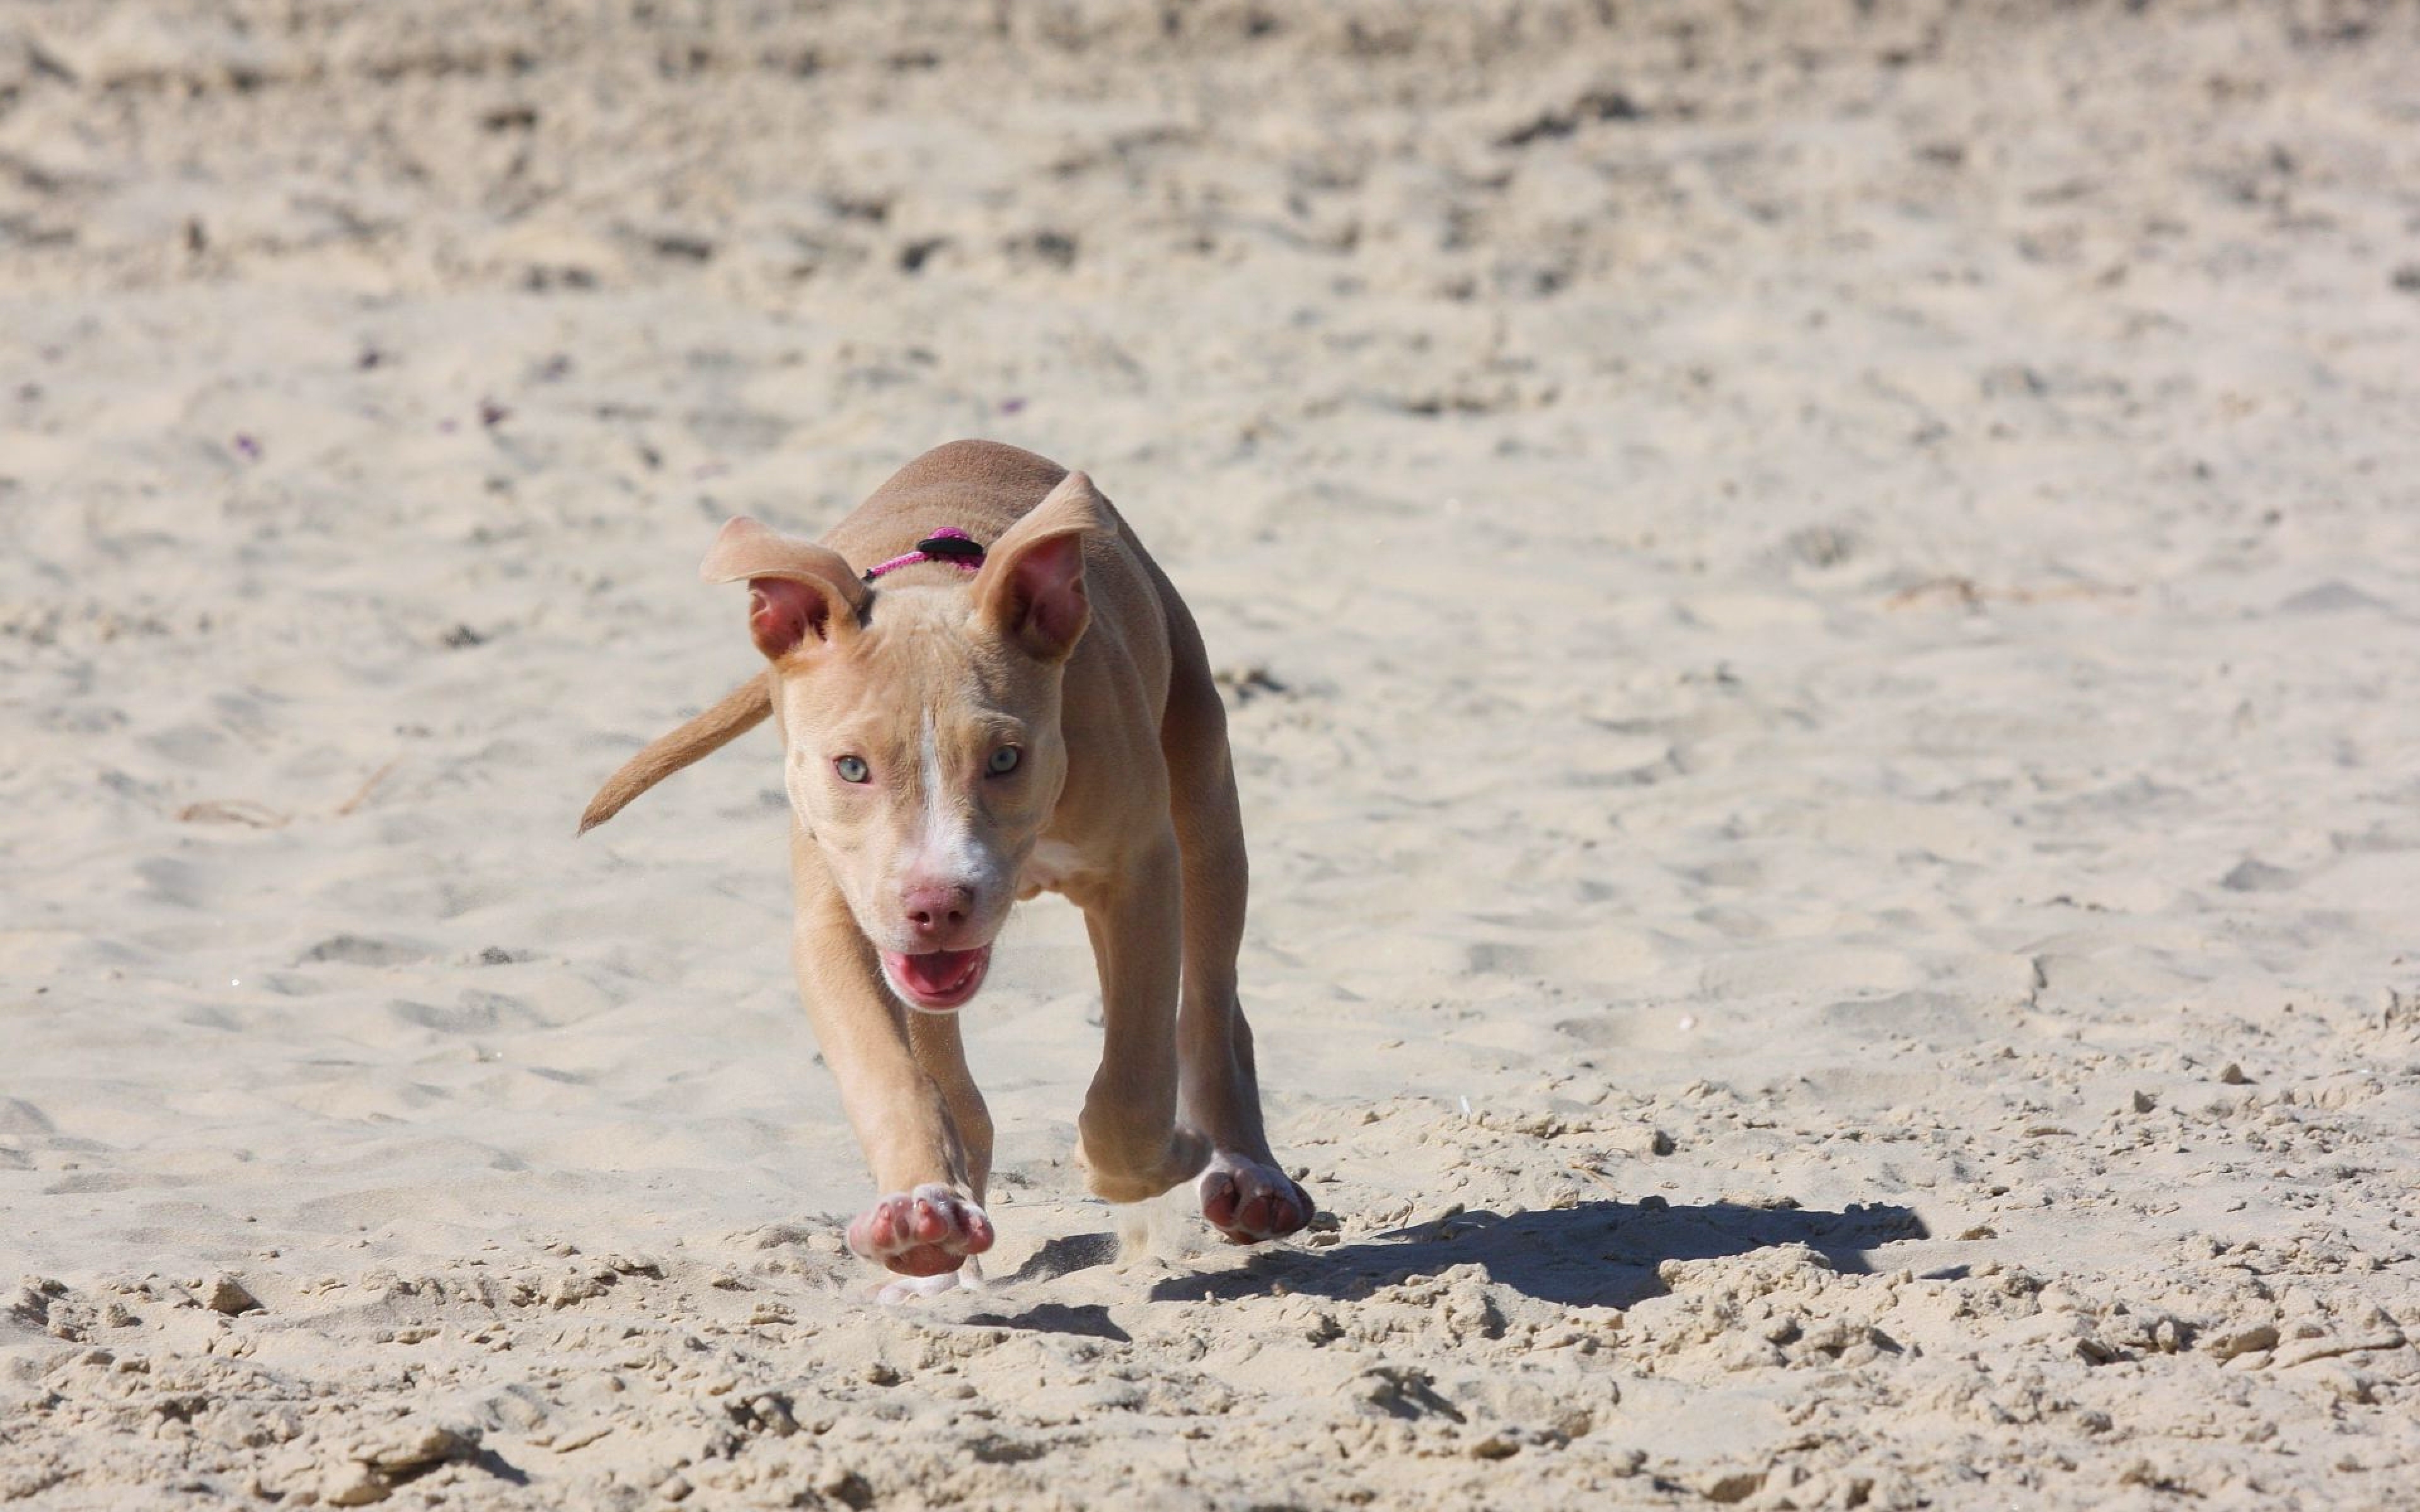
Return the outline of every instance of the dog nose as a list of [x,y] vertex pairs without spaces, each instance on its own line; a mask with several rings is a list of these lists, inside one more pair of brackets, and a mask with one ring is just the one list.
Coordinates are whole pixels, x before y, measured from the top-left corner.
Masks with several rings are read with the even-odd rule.
[[935,935],[962,926],[966,923],[972,900],[972,889],[962,885],[919,882],[903,888],[903,903],[907,918],[920,935]]

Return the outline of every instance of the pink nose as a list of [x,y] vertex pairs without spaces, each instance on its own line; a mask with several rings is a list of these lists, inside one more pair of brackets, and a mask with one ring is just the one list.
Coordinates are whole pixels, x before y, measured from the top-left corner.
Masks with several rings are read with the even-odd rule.
[[928,936],[939,934],[965,925],[972,897],[971,889],[961,885],[923,882],[914,882],[903,889],[902,900],[907,918],[919,935]]

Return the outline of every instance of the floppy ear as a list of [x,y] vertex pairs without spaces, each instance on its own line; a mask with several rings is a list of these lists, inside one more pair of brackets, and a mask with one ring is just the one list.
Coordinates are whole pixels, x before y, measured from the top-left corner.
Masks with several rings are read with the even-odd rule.
[[752,640],[767,657],[779,660],[811,639],[817,645],[855,632],[868,594],[864,585],[841,556],[824,547],[776,532],[750,517],[738,517],[726,523],[701,566],[701,577],[709,583],[747,579],[751,585],[750,624]]
[[1045,662],[1067,657],[1089,624],[1090,609],[1083,580],[1083,548],[1087,536],[1115,529],[1108,505],[1085,473],[1074,471],[989,549],[974,584],[978,611],[1005,638],[1012,639]]

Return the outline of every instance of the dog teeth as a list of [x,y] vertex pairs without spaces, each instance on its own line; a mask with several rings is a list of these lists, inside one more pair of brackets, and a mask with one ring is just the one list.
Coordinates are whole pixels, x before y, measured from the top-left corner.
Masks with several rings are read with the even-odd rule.
[[942,983],[927,985],[925,980],[911,974],[906,963],[894,971],[886,962],[885,970],[895,989],[915,1003],[927,1004],[953,997],[971,990],[987,960],[987,950],[979,949],[969,952],[970,958],[956,976]]

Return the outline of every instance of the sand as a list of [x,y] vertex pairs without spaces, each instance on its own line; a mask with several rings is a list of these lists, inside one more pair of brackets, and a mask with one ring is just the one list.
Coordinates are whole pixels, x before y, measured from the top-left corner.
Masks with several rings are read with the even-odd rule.
[[[0,27],[0,1505],[713,1507],[2408,1507],[2420,1481],[2420,20],[2398,5],[1045,4],[993,7],[52,2]],[[737,601],[693,566],[730,513],[815,531],[919,450],[967,434],[1022,443],[1094,472],[1189,596],[1231,694],[1256,886],[1245,972],[1277,1143],[1330,1214],[1304,1242],[1246,1253],[1215,1243],[1181,1198],[1120,1211],[1088,1199],[1068,1160],[1098,1011],[1079,920],[1055,900],[1022,909],[967,1026],[1002,1133],[990,1290],[885,1309],[837,1232],[871,1194],[786,975],[783,809],[772,737],[758,733],[576,841],[580,806],[621,758],[751,671]]]

